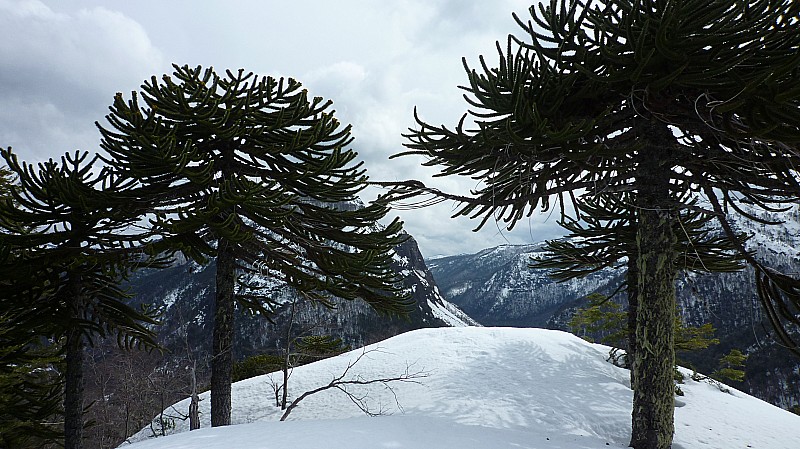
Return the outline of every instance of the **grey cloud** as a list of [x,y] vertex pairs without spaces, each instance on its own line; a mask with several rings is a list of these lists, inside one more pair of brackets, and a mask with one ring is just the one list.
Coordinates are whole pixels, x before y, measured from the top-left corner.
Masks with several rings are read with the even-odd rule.
[[[115,92],[135,90],[150,75],[171,72],[168,61],[224,68],[253,70],[260,75],[297,77],[313,94],[333,100],[338,119],[353,126],[354,145],[373,180],[418,179],[445,190],[462,193],[476,186],[476,180],[431,177],[437,170],[421,167],[422,157],[388,158],[403,149],[403,133],[412,125],[415,105],[425,121],[453,126],[467,107],[457,86],[466,81],[460,57],[476,62],[479,54],[494,55],[494,42],[517,30],[510,11],[524,12],[530,2],[521,0],[482,2],[478,0],[399,0],[385,3],[368,0],[311,3],[244,1],[228,4],[182,0],[103,3],[99,0],[47,1],[0,1],[0,23],[6,38],[0,42],[0,146],[13,145],[24,158],[49,158],[77,148],[93,149],[100,138],[92,123],[102,121]],[[523,243],[559,235],[554,221],[537,216],[530,222],[521,222],[514,232],[501,231],[491,222],[482,233],[470,232],[477,222],[463,218],[451,221],[452,205],[445,204],[417,211],[397,211],[427,256],[468,252],[508,242]]]
[[12,145],[30,159],[47,159],[79,147],[93,151],[98,139],[92,122],[102,119],[115,92],[136,88],[142,79],[162,65],[160,53],[152,45],[140,25],[119,13],[102,8],[83,9],[72,14],[57,13],[39,1],[12,2],[0,2],[0,26],[6,35],[14,38],[0,41],[0,145]]

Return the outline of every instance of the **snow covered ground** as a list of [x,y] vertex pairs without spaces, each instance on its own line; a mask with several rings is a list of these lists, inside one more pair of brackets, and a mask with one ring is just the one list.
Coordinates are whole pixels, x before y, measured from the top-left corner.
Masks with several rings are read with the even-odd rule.
[[[367,418],[342,392],[330,390],[305,398],[284,423],[280,421],[268,375],[235,383],[233,392],[233,426],[209,429],[209,394],[201,395],[202,430],[188,432],[188,421],[175,421],[174,435],[149,440],[150,428],[139,433],[131,440],[144,440],[123,448],[138,449],[265,449],[291,447],[297,449],[369,449],[392,448],[423,449],[519,448],[524,449],[595,449],[627,446],[630,435],[631,392],[628,372],[605,361],[608,347],[588,343],[567,333],[549,329],[471,328],[428,329],[409,332],[368,347],[366,355],[350,370],[348,378],[359,376],[364,379],[396,376],[407,371],[426,375],[415,383],[393,383],[393,392],[375,383],[354,392],[365,397],[371,409],[391,415]],[[800,417],[733,389],[727,393],[707,383],[688,380],[680,387],[686,395],[676,398],[674,449],[795,449],[800,448]],[[328,383],[364,352],[359,350],[295,369],[290,381],[291,397]],[[187,413],[187,399],[167,411]]]

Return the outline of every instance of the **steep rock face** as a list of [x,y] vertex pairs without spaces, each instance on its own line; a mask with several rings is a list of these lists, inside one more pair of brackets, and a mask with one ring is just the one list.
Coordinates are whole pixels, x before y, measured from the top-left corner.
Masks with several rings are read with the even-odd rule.
[[[504,246],[484,250],[476,254],[446,257],[429,261],[429,267],[446,298],[454,303],[483,325],[531,326],[567,330],[567,323],[577,308],[585,306],[585,296],[594,292],[608,294],[616,289],[623,280],[624,269],[607,269],[582,279],[559,284],[549,278],[546,270],[528,269],[529,260],[542,252],[542,243],[517,246]],[[719,357],[735,347],[749,354],[745,382],[734,386],[784,408],[800,404],[800,360],[776,344],[757,297],[752,269],[735,273],[707,274],[686,273],[679,275],[677,282],[678,301],[684,321],[690,325],[713,324],[722,343],[705,351],[687,357],[700,371],[708,373],[716,369]],[[800,208],[782,214],[756,213],[760,218],[785,221],[781,226],[768,226],[740,220],[734,222],[737,229],[751,236],[747,247],[764,263],[785,273],[800,274]],[[625,299],[623,294],[616,299],[624,305]]]
[[395,263],[394,267],[403,277],[412,295],[422,316],[430,316],[447,326],[455,327],[479,325],[476,321],[458,307],[445,299],[435,281],[433,276],[420,251],[416,242],[411,238],[407,242],[397,248],[394,259]]

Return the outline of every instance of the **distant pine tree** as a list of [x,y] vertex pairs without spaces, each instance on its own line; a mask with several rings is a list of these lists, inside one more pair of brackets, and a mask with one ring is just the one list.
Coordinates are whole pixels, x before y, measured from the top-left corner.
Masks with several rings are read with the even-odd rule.
[[627,349],[627,314],[622,310],[622,306],[603,295],[595,293],[587,297],[587,307],[578,309],[569,321],[568,325],[572,333],[592,342],[596,339],[601,343],[622,349]]
[[245,379],[278,371],[283,367],[283,357],[275,354],[260,354],[248,357],[238,362],[234,363],[232,371],[232,381],[235,382]]
[[742,382],[745,378],[745,372],[742,368],[745,366],[748,356],[744,354],[738,349],[732,349],[729,353],[725,355],[720,359],[718,368],[711,374],[711,377],[720,381],[731,380],[737,382]]

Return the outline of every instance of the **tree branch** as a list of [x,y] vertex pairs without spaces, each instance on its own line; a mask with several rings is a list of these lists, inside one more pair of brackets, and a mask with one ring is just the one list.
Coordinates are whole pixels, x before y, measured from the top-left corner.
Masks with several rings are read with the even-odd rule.
[[294,400],[286,409],[279,420],[284,422],[294,408],[298,406],[301,401],[314,394],[331,389],[336,389],[344,393],[361,411],[370,416],[376,416],[384,414],[381,407],[377,413],[372,411],[367,403],[368,393],[358,395],[348,389],[347,386],[361,386],[373,384],[381,384],[392,393],[398,408],[402,410],[396,393],[390,383],[397,382],[422,384],[417,379],[426,378],[430,374],[423,370],[411,372],[411,365],[407,364],[404,372],[397,376],[372,379],[366,379],[359,375],[354,378],[346,379],[348,374],[354,366],[360,362],[364,357],[373,352],[380,352],[379,348],[369,350],[365,349],[354,361],[350,362],[341,374],[333,379],[326,385],[307,391]]

